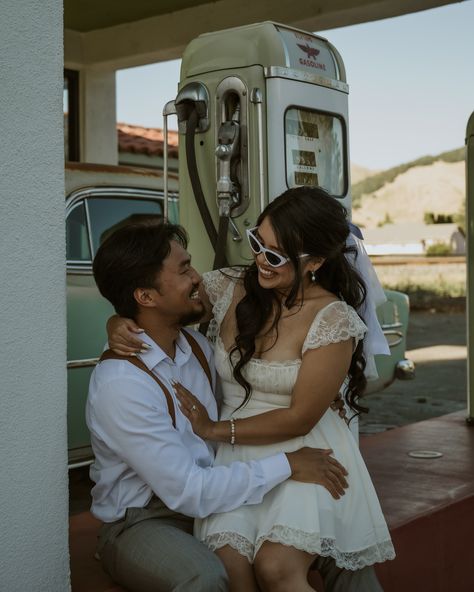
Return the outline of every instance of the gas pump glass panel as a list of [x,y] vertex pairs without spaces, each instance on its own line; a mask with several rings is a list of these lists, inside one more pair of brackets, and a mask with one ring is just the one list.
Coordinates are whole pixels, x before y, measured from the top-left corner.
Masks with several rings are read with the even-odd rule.
[[288,187],[305,186],[319,186],[323,188],[335,197],[344,197],[347,191],[346,169],[344,159],[345,149],[345,129],[342,119],[334,115],[307,109],[292,107],[285,112],[286,175]]

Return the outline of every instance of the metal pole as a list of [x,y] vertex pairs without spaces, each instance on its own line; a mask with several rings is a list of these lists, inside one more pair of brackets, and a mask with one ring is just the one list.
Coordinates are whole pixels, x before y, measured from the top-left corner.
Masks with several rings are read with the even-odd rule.
[[163,215],[165,220],[168,221],[168,211],[169,207],[168,194],[168,116],[171,114],[176,114],[175,106],[173,101],[168,101],[163,110],[163,132],[164,148],[163,155],[164,189],[164,208]]
[[467,322],[467,403],[468,415],[466,419],[469,425],[474,425],[474,113],[472,113],[467,124],[466,139],[466,237],[467,241],[466,250],[467,284],[466,304]]
[[263,141],[264,143],[263,134],[263,119],[262,108],[263,98],[262,91],[258,88],[254,88],[251,93],[250,100],[253,104],[256,104],[257,110],[258,149],[258,163],[259,161],[258,176],[259,182],[260,214],[265,208],[266,203],[265,196],[265,173],[264,164]]

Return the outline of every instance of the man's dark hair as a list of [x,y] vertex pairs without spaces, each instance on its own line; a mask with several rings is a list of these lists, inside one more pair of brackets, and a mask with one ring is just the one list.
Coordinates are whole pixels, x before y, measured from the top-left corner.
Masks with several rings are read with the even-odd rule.
[[151,288],[157,286],[157,276],[161,269],[164,261],[169,254],[171,249],[170,241],[175,240],[186,249],[188,240],[185,230],[180,226],[167,223],[162,221],[145,221],[140,223],[130,224],[118,229],[105,239],[97,251],[93,264],[93,271],[96,283],[101,294],[110,301],[119,315],[134,319],[138,311],[138,306],[133,295],[136,288]]

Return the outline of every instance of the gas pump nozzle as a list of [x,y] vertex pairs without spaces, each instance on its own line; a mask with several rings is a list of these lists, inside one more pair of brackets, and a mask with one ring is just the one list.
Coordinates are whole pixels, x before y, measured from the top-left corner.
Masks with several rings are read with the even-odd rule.
[[199,82],[193,82],[188,84],[180,90],[174,102],[179,126],[180,133],[186,133],[186,127],[192,110],[195,109],[198,116],[198,123],[197,132],[205,132],[209,127],[209,117],[208,113],[209,105],[209,94],[205,85]]
[[218,162],[219,176],[217,182],[217,200],[219,208],[219,216],[224,216],[229,217],[232,208],[239,203],[239,193],[236,186],[231,177],[231,163],[239,153],[240,127],[238,121],[235,120],[235,113],[233,119],[222,123],[219,129],[218,136],[218,145],[215,151]]

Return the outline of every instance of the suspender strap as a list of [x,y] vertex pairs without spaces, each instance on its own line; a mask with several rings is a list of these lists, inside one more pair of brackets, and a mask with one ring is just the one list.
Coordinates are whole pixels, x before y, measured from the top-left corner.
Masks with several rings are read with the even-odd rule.
[[172,420],[173,427],[176,428],[175,409],[172,397],[169,391],[159,378],[147,368],[143,361],[136,357],[120,356],[109,349],[104,352],[103,353],[100,358],[100,362],[111,359],[124,360],[132,364],[147,374],[157,382],[166,397],[168,410]]
[[182,332],[189,344],[191,348],[193,353],[199,362],[204,371],[206,375],[212,390],[212,376],[208,361],[203,351],[199,345],[197,341],[191,334],[184,330]]
[[[115,353],[110,349],[103,352],[100,358],[99,363],[105,360],[113,359],[126,361],[132,364],[147,374],[157,382],[166,397],[168,409],[170,415],[172,419],[172,424],[176,429],[175,409],[172,396],[169,391],[160,379],[152,372],[148,368],[141,359],[134,357],[122,356]],[[194,337],[188,332],[183,330],[182,332],[189,344],[194,355],[197,359],[204,371],[206,375],[212,390],[212,376],[208,361],[203,351]]]

